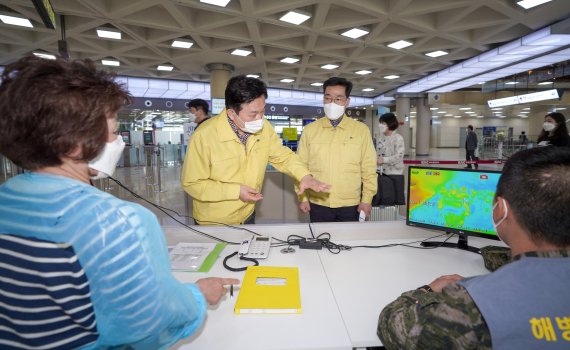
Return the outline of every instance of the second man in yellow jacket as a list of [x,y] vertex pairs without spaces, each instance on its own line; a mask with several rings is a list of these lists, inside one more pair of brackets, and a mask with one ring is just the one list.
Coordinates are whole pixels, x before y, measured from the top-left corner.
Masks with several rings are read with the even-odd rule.
[[303,131],[298,147],[297,153],[315,177],[327,183],[332,185],[330,193],[319,193],[312,191],[299,196],[299,207],[302,212],[310,214],[311,222],[340,221],[358,221],[361,210],[367,218],[372,210],[371,201],[377,190],[376,153],[373,144],[370,130],[367,126],[346,116],[345,111],[350,102],[351,82],[343,78],[333,77],[324,82],[324,111],[326,116],[306,126]]

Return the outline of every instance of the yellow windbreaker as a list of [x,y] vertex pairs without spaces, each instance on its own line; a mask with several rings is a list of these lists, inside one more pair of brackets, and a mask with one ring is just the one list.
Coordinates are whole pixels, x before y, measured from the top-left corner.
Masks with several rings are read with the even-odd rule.
[[323,117],[316,121],[307,125],[304,129],[299,142],[297,152],[314,177],[325,183],[332,185],[330,193],[317,193],[309,190],[299,197],[300,202],[310,200],[311,203],[333,208],[357,205],[361,202],[370,204],[377,191],[376,152],[374,148],[370,131],[367,126],[344,115],[338,127],[333,127],[327,118]]
[[269,163],[278,170],[292,177],[298,181],[310,173],[296,154],[284,146],[268,121],[264,120],[263,128],[259,133],[250,136],[245,147],[240,141],[228,122],[225,109],[218,115],[205,122],[193,133],[188,146],[182,170],[181,181],[183,188],[193,199],[193,216],[199,223],[208,225],[216,223],[233,224],[242,224],[253,212],[256,204],[244,202],[239,199],[240,183],[253,188],[260,192],[263,182],[267,164]]

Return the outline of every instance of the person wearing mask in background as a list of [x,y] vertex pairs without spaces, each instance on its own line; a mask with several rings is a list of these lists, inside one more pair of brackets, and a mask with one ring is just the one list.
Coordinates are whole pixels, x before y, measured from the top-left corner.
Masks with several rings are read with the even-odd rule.
[[500,178],[491,210],[491,214],[496,233],[510,248],[512,260],[491,274],[468,278],[457,275],[442,276],[429,284],[404,293],[396,300],[384,308],[379,317],[378,335],[386,349],[479,349],[511,349],[515,350],[546,349],[568,349],[570,338],[568,334],[570,322],[570,299],[567,294],[570,289],[570,217],[564,208],[570,208],[570,148],[560,147],[539,147],[520,151],[512,155],[505,165]]
[[396,117],[393,113],[386,113],[379,117],[379,123],[380,139],[378,145],[378,154],[377,163],[379,170],[382,169],[382,173],[389,175],[401,175],[404,171],[404,159],[405,149],[404,140],[402,136],[396,132],[399,125],[399,123]]
[[326,116],[305,126],[298,145],[297,153],[315,176],[332,185],[331,193],[318,193],[311,191],[299,196],[299,207],[302,212],[309,213],[311,222],[348,221],[359,221],[359,212],[364,211],[365,217],[369,217],[372,208],[371,201],[377,190],[376,156],[369,128],[364,124],[346,116],[345,111],[350,102],[350,94],[353,84],[344,78],[332,77],[323,83],[324,95],[324,111]]
[[[478,159],[475,155],[475,150],[477,149],[478,143],[477,137],[476,133],[475,133],[472,125],[468,125],[467,130],[467,135],[465,144],[466,154],[466,161],[478,161]],[[468,169],[472,168],[471,164],[469,164],[464,168]],[[478,170],[478,164],[474,164],[476,170],[477,168]]]
[[190,114],[191,114],[190,118],[192,122],[196,123],[195,130],[202,123],[208,119],[209,105],[205,100],[201,99],[194,99],[189,101],[188,105]]
[[553,112],[546,115],[544,119],[543,129],[538,138],[537,142],[539,146],[546,146],[551,145],[555,146],[570,147],[570,137],[568,133],[568,129],[566,125],[566,120],[565,116],[561,113]]
[[[79,348],[86,349],[127,348],[163,349],[196,332],[204,321],[208,304],[215,304],[220,301],[226,290],[223,285],[240,283],[237,279],[211,278],[200,279],[194,284],[182,284],[173,277],[164,235],[156,217],[151,211],[137,204],[122,200],[91,185],[89,180],[112,175],[124,148],[123,140],[115,134],[117,126],[117,112],[132,99],[124,87],[115,82],[115,74],[96,69],[95,63],[89,60],[67,61],[63,59],[50,60],[34,57],[25,57],[4,68],[0,91],[0,153],[27,171],[12,178],[0,186],[0,260],[3,264],[0,274],[3,292],[0,296],[3,318],[0,340],[0,348],[16,344],[18,348]],[[42,269],[30,269],[39,263]]]
[[193,199],[193,216],[197,224],[226,224],[230,225],[255,223],[255,203],[263,199],[261,192],[267,163],[300,182],[299,194],[308,189],[318,192],[329,190],[330,186],[315,179],[296,154],[284,146],[270,124],[264,117],[267,88],[261,80],[240,75],[230,79],[225,90],[226,109],[206,123],[195,132],[190,140],[182,171],[181,182],[184,189]]

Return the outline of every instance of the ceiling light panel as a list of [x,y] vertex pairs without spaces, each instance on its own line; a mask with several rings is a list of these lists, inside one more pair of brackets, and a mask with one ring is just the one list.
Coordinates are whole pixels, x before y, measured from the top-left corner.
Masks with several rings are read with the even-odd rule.
[[324,85],[323,83],[319,82],[315,82],[310,84],[312,86],[314,86],[319,87]]
[[0,14],[0,19],[3,23],[11,25],[21,26],[26,27],[33,28],[33,26],[29,19],[21,17],[4,14]]
[[157,68],[157,70],[162,71],[172,71],[174,67],[173,66],[165,65],[158,65]]
[[33,54],[34,56],[46,59],[56,60],[56,56],[55,55],[43,52],[33,52]]
[[323,69],[325,69],[330,70],[338,68],[340,66],[333,64],[327,64],[320,67]]
[[301,24],[310,18],[312,18],[310,14],[306,12],[298,10],[292,10],[287,13],[280,18],[281,21],[287,22],[292,24],[299,25]]
[[204,3],[218,6],[222,7],[226,7],[230,0],[200,0],[201,3]]
[[287,83],[291,83],[295,81],[294,79],[284,78],[286,79],[281,79],[280,82]]
[[413,43],[404,40],[400,40],[400,41],[395,42],[387,45],[388,47],[396,49],[402,49],[413,45]]
[[231,52],[232,55],[243,56],[247,56],[251,54],[252,52],[251,50],[243,49],[236,49]]
[[246,75],[246,77],[255,78],[259,78],[260,76],[261,75],[253,74],[250,74]]
[[425,55],[430,57],[435,58],[443,56],[448,54],[448,52],[440,50],[436,51],[435,51],[427,53]]
[[370,74],[373,72],[369,70],[359,70],[361,71],[356,71],[355,74],[361,75],[365,75]]
[[401,76],[395,75],[387,75],[389,76],[384,76],[384,78],[390,80],[399,78]]
[[298,58],[290,57],[286,57],[282,59],[281,58],[280,62],[291,64],[298,62],[300,59]]
[[120,66],[120,61],[112,59],[102,59],[101,62],[103,65],[110,66]]
[[172,41],[171,46],[177,48],[182,48],[187,49],[192,47],[194,43],[187,40],[177,39]]
[[120,31],[113,28],[98,28],[96,29],[97,35],[101,38],[112,39],[119,40],[122,38],[122,34]]
[[351,38],[355,39],[363,36],[369,33],[369,31],[363,28],[353,28],[349,30],[342,33],[340,34],[342,35]]
[[521,1],[517,1],[517,4],[522,7],[528,10],[529,9],[543,4],[551,1],[553,0],[523,0]]

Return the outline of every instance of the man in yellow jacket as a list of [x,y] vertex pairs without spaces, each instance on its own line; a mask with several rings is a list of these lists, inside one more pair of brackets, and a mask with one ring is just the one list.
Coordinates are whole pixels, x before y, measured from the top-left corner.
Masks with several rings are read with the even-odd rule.
[[297,153],[313,175],[332,186],[331,193],[319,193],[310,191],[306,194],[299,195],[299,207],[302,212],[310,214],[311,222],[342,221],[358,221],[361,212],[368,218],[372,209],[371,202],[377,191],[376,154],[369,128],[364,124],[347,117],[344,113],[350,102],[350,94],[353,84],[344,78],[333,77],[324,82],[324,111],[326,116],[306,126],[303,131],[298,147]]
[[226,109],[216,116],[203,123],[194,133],[190,140],[182,171],[181,181],[184,189],[193,199],[193,216],[197,224],[253,224],[255,219],[255,203],[263,198],[261,191],[267,163],[300,182],[298,194],[308,189],[318,192],[329,190],[330,186],[314,179],[307,168],[295,153],[284,146],[268,121],[263,118],[267,93],[266,85],[260,80],[243,76],[237,76],[229,80],[225,92]]

